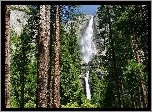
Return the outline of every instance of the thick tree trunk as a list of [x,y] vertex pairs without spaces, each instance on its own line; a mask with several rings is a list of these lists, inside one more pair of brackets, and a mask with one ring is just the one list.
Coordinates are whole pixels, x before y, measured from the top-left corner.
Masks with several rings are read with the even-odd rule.
[[60,17],[59,10],[59,5],[57,5],[56,8],[56,39],[55,54],[55,69],[54,84],[54,106],[55,108],[59,108],[60,106],[60,68],[59,59],[60,45],[60,24],[59,15]]
[[52,79],[51,68],[52,70],[51,65],[52,60],[51,57],[52,53],[51,52],[51,44],[50,29],[50,10],[51,6],[50,5],[46,5],[45,9],[46,11],[45,15],[46,13],[46,37],[48,37],[49,41],[48,39],[49,43],[48,45],[50,46],[48,46],[49,50],[49,62],[48,77],[48,108],[52,108],[52,101],[53,95],[52,96],[53,91],[52,84],[53,77]]
[[[139,70],[140,74],[140,77],[139,75],[140,81],[140,86],[142,99],[143,103],[143,107],[146,108],[147,106],[146,107],[147,98],[146,100],[147,96],[146,98],[146,92],[144,82],[142,77],[144,77],[142,75],[143,73],[141,69]],[[139,52],[138,54],[138,49],[137,38],[135,32],[133,32],[133,42],[135,55],[136,59],[139,64],[141,63],[140,61]]]
[[38,50],[38,56],[39,54],[38,59],[38,96],[37,101],[38,99],[37,106],[39,108],[47,108],[47,92],[48,76],[48,65],[49,59],[48,61],[49,55],[49,48],[48,43],[49,45],[49,38],[47,33],[46,35],[46,11],[45,7],[47,6],[43,5],[40,5],[40,23],[39,34],[39,38],[38,43],[39,41]]
[[[141,62],[138,51],[137,36],[135,30],[135,28],[134,23],[132,19],[132,15],[130,14],[129,13],[128,17],[130,21],[130,27],[132,30],[132,32],[131,32],[133,36],[133,42],[134,52],[136,59],[136,60],[140,65]],[[143,74],[142,70],[139,70],[140,74],[139,78],[140,82],[140,86],[141,94],[142,102],[140,102],[144,104],[143,105],[144,108],[148,106],[147,104],[146,106],[147,99],[146,90],[143,80],[142,76],[143,78],[142,74]],[[132,10],[130,4],[128,7],[129,10]]]
[[9,51],[10,45],[10,38],[9,34],[10,20],[10,7],[11,6],[7,5],[5,7],[5,106],[6,108],[10,108],[10,49]]

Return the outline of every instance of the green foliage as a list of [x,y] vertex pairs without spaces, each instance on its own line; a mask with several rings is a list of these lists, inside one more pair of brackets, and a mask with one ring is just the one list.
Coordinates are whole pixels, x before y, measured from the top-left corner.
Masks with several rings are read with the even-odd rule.
[[[31,16],[33,17],[29,18],[28,23],[23,29],[23,30],[20,36],[16,36],[18,35],[12,30],[10,32],[11,46],[11,66],[10,70],[11,76],[10,81],[11,79],[11,107],[14,108],[19,108],[22,101],[21,100],[21,94],[24,94],[24,107],[27,108],[31,108],[35,107],[36,93],[36,81],[37,75],[36,60],[35,55],[36,57],[36,46],[35,42],[36,42],[34,37],[36,37],[36,32],[31,32],[35,23],[30,21],[37,21],[32,19],[35,16]],[[24,87],[24,91],[20,89]],[[36,28],[35,29],[36,31]]]
[[77,105],[79,104],[76,102],[68,103],[65,105],[61,105],[61,108],[96,108],[98,107],[94,104],[91,104],[89,100],[85,99],[81,105]]
[[[25,104],[25,108],[36,108],[36,106],[35,102],[32,101],[34,100],[28,100],[27,104],[26,102]],[[33,99],[35,99],[34,97]]]
[[[146,87],[145,88],[146,94],[148,94],[148,44],[147,46],[148,38],[148,5],[102,5],[98,8],[98,12],[99,23],[98,27],[100,30],[99,39],[103,39],[103,47],[107,49],[106,56],[100,56],[95,60],[100,60],[102,63],[97,67],[101,70],[105,72],[104,79],[100,80],[94,71],[91,75],[91,92],[92,98],[91,100],[87,100],[83,92],[80,81],[79,76],[81,73],[81,68],[80,64],[82,60],[80,54],[80,49],[78,43],[78,38],[76,33],[76,26],[80,27],[75,24],[70,24],[70,28],[69,31],[65,31],[63,23],[71,19],[75,21],[81,23],[76,19],[80,14],[77,8],[80,6],[74,5],[61,5],[60,15],[60,23],[61,27],[60,34],[60,40],[61,44],[60,53],[60,86],[61,108],[114,108],[118,107],[118,96],[120,92],[120,103],[122,108],[128,107],[132,108],[136,107],[138,108],[142,107],[143,101],[141,90],[141,79]],[[22,88],[24,85],[24,108],[36,108],[36,94],[37,72],[37,64],[36,60],[37,54],[37,39],[38,35],[39,15],[39,5],[28,5],[27,9],[11,6],[11,10],[16,10],[24,12],[30,16],[28,23],[24,28],[20,36],[18,36],[11,28],[10,33],[11,54],[10,67],[10,73],[11,87],[10,85],[11,97],[10,99],[11,103],[11,108],[19,108],[21,103],[21,94],[23,94]],[[54,62],[55,34],[55,13],[56,5],[51,5],[50,13],[51,13],[50,20],[51,18],[50,24],[51,28],[50,32],[51,36],[50,39],[50,53],[51,57],[50,64],[52,76],[54,73]],[[136,39],[138,47],[138,54],[135,50],[133,40]],[[136,55],[139,55],[141,63],[137,62]],[[118,91],[117,93],[117,88],[116,84],[118,84]]]
[[125,82],[126,88],[129,88],[127,89],[131,91],[131,94],[135,89],[136,87],[138,89],[140,85],[140,79],[141,75],[140,70],[142,71],[144,68],[144,66],[143,65],[138,63],[134,60],[128,60],[128,65],[127,65],[125,70],[124,71]]
[[[104,66],[107,71],[107,73],[105,77],[105,83],[106,81],[104,100],[103,98],[104,107],[107,108],[117,107],[118,99],[118,97],[117,97],[120,93],[120,99],[121,107],[142,107],[140,103],[144,102],[139,99],[142,98],[142,94],[140,88],[141,84],[141,80],[144,80],[144,85],[148,86],[147,85],[147,79],[148,81],[147,73],[147,69],[148,67],[146,63],[147,63],[147,49],[145,49],[149,46],[144,43],[148,41],[148,39],[146,35],[148,30],[146,30],[148,25],[147,24],[148,13],[147,12],[147,5],[101,5],[98,9],[99,26],[98,27],[98,28],[103,30],[100,31],[100,38],[104,39],[104,46],[107,49],[106,56],[103,56],[102,58]],[[138,48],[138,52],[135,52],[134,39],[136,39]],[[141,63],[137,62],[136,55],[140,56]],[[116,92],[118,88],[120,92]],[[117,84],[118,86],[115,85]]]
[[15,10],[24,12],[28,14],[30,14],[30,11],[28,9],[15,6],[11,5],[10,8],[11,10]]
[[84,100],[80,107],[81,108],[96,108],[99,107],[95,104],[93,104],[89,101],[91,100],[85,99],[87,100]]
[[74,103],[68,103],[65,105],[61,105],[61,108],[80,108],[77,102],[72,102]]
[[80,54],[79,45],[78,47],[77,38],[75,34],[74,34],[72,30],[71,29],[70,33],[65,33],[67,32],[61,31],[64,33],[61,33],[61,54],[60,58],[61,74],[61,104],[67,104],[69,102],[76,102],[80,103],[81,101],[81,97],[83,93],[82,90],[80,83],[79,76],[81,72],[80,70],[81,70],[79,65],[81,61]]
[[100,107],[100,104],[103,98],[102,95],[104,93],[103,89],[104,91],[104,85],[102,85],[102,83],[103,81],[97,77],[97,75],[94,71],[91,76],[91,91],[92,95],[91,102],[97,105],[97,107]]

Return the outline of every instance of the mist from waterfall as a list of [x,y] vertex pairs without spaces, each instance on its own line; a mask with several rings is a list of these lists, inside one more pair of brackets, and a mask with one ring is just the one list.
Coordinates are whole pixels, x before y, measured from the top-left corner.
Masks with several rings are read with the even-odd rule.
[[[93,42],[93,16],[91,16],[91,19],[89,21],[88,27],[87,27],[85,32],[82,36],[80,42],[81,49],[82,59],[83,59],[86,64],[87,62],[87,64],[89,68],[88,62],[92,60],[93,56],[97,53],[95,46],[95,44]],[[85,77],[86,93],[87,99],[91,99],[91,96],[89,84],[88,81],[89,83],[89,70],[88,70],[85,75],[86,75]]]

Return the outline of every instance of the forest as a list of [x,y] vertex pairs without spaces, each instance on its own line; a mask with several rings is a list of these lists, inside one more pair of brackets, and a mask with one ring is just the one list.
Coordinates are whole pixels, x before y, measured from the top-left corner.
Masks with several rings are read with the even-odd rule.
[[[21,5],[5,5],[5,107],[8,108],[149,108],[148,84],[149,83],[148,72],[148,41],[149,32],[148,34],[149,14],[148,5],[100,5],[97,9],[96,13],[98,20],[97,28],[99,32],[97,36],[99,41],[102,42],[102,46],[99,46],[97,54],[92,59],[89,64],[100,61],[97,65],[92,67],[89,77],[91,99],[86,98],[86,93],[83,88],[80,80],[80,76],[82,74],[82,64],[83,60],[81,52],[77,30],[81,22],[78,18],[84,14],[78,10],[82,5],[27,5],[24,7]],[[23,11],[27,16],[27,23],[23,27],[19,35],[15,30],[10,27],[10,17],[12,11]],[[100,69],[103,73],[103,78],[99,78],[96,72],[96,68]],[[68,21],[76,21],[72,24],[67,24]],[[104,51],[106,51],[104,55],[100,55]],[[68,25],[68,30],[64,27]],[[16,20],[20,23],[19,19]]]

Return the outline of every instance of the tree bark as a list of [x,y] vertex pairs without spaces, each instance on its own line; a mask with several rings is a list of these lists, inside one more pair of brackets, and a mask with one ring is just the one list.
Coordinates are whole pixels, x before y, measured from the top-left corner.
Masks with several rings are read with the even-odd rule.
[[[130,22],[130,28],[132,29],[131,32],[133,36],[133,42],[134,52],[137,63],[139,63],[140,65],[141,62],[138,51],[137,36],[135,30],[134,20],[132,18],[133,15],[130,15],[129,13],[128,17]],[[143,77],[142,75],[143,73],[141,69],[139,71],[140,75],[139,76],[140,84],[141,96],[143,104],[143,106],[144,108],[148,106],[147,104],[146,106],[147,102],[146,104],[147,100],[146,90],[143,80],[142,76]],[[130,5],[129,7],[128,5],[128,9],[131,10],[132,10]]]
[[49,37],[47,33],[46,35],[46,11],[45,7],[47,6],[44,5],[40,5],[40,21],[39,32],[38,49],[38,96],[37,101],[38,99],[37,106],[39,108],[47,108],[47,92],[48,76],[48,72],[49,52],[48,43],[49,45]]
[[60,24],[59,15],[60,17],[59,9],[59,5],[57,5],[56,8],[56,39],[55,54],[55,69],[54,84],[54,106],[55,108],[59,108],[60,106],[60,66],[59,59],[60,45]]
[[52,62],[51,55],[52,55],[51,48],[51,40],[52,42],[50,35],[50,12],[51,6],[50,5],[46,5],[45,9],[46,11],[46,37],[48,37],[49,41],[48,39],[49,43],[48,45],[49,51],[49,62],[48,77],[48,107],[51,108],[52,108],[52,104],[53,102],[52,101],[53,95],[52,94],[53,92],[52,89],[53,91],[52,87],[52,83],[53,85],[52,80],[53,80],[51,72],[52,67],[51,66],[51,60]]
[[[140,86],[142,98],[143,103],[143,107],[146,108],[147,107],[146,104],[147,99],[145,98],[147,98],[146,95],[145,87],[144,82],[142,77],[142,73],[143,75],[141,68],[139,71],[140,73],[140,77],[139,75],[140,81]],[[135,32],[133,32],[133,37],[134,35],[133,41],[134,49],[136,60],[140,65],[141,62],[140,61],[139,52],[138,54],[138,49],[137,38]]]
[[9,50],[10,46],[10,37],[9,33],[10,25],[10,7],[11,6],[7,5],[5,7],[5,106],[6,108],[10,108],[10,48]]

